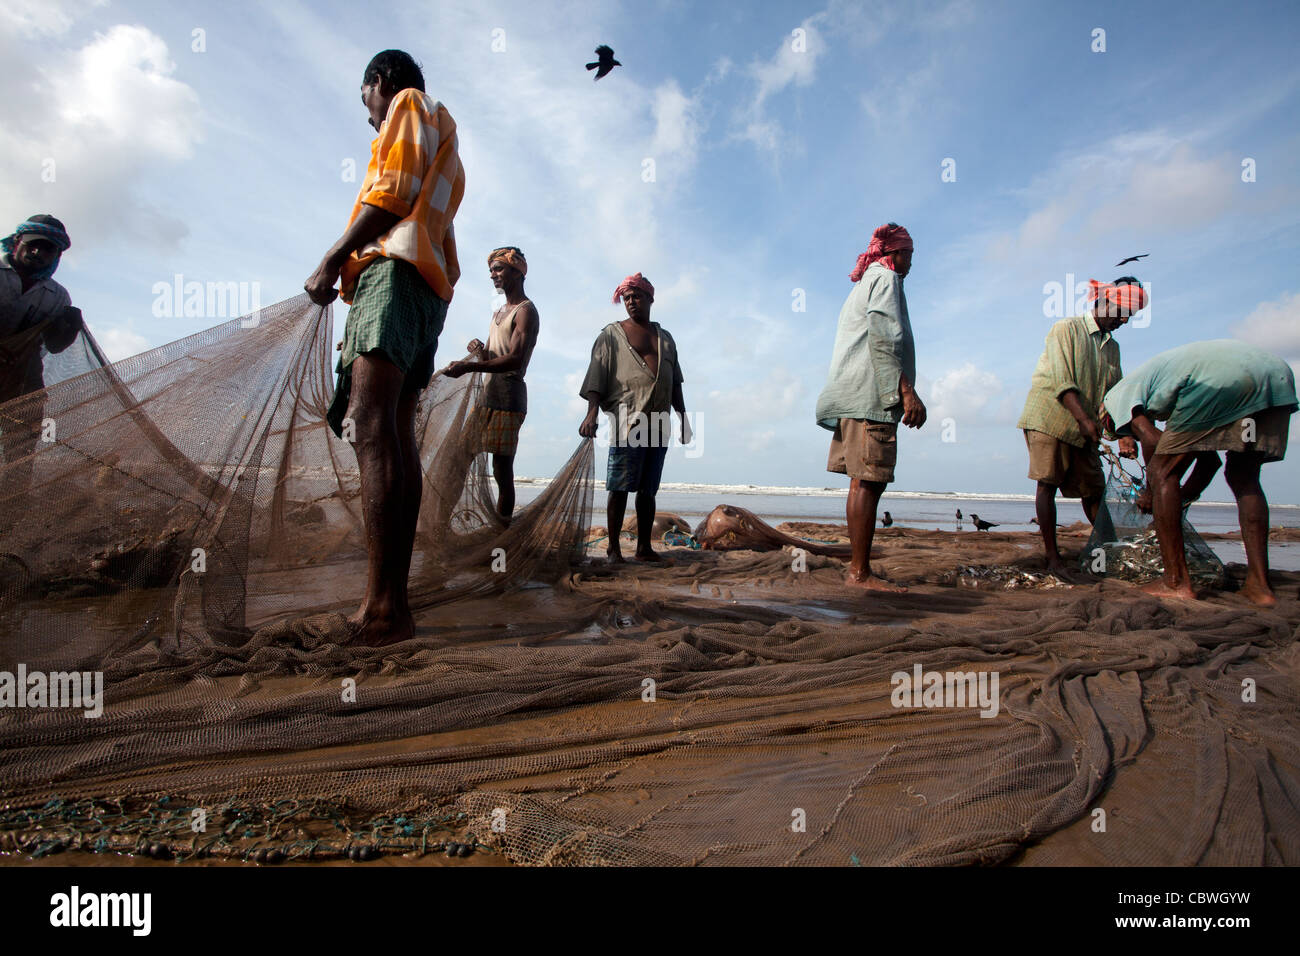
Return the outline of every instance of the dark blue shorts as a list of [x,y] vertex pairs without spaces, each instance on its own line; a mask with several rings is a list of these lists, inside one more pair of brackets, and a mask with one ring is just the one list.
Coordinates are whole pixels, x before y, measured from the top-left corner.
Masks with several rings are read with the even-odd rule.
[[644,492],[652,495],[658,492],[668,447],[633,447],[610,445],[608,456],[606,486],[607,492]]

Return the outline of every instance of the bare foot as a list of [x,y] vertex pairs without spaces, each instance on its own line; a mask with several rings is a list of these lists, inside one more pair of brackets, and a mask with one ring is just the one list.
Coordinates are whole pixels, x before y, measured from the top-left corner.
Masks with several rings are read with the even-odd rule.
[[870,574],[859,576],[850,573],[844,578],[847,585],[858,587],[868,590],[872,590],[890,593],[906,593],[908,589],[903,586],[897,585],[877,576]]
[[621,564],[625,562],[620,549],[616,547],[607,548],[607,559],[609,564]]
[[645,561],[658,562],[663,560],[662,556],[650,549],[645,550],[637,549],[634,556],[639,560]]
[[1190,583],[1185,584],[1179,588],[1172,588],[1161,578],[1140,587],[1140,590],[1158,598],[1195,602],[1199,600]]
[[1275,595],[1267,584],[1261,586],[1248,579],[1241,589],[1240,593],[1255,605],[1263,607],[1272,607],[1276,605],[1277,600]]
[[1048,572],[1059,575],[1066,573],[1068,569],[1064,562],[1058,556],[1054,559],[1047,559],[1046,568]]
[[414,622],[409,612],[403,615],[387,613],[383,614],[365,611],[359,611],[347,619],[353,635],[350,643],[368,646],[383,646],[411,639],[414,635]]

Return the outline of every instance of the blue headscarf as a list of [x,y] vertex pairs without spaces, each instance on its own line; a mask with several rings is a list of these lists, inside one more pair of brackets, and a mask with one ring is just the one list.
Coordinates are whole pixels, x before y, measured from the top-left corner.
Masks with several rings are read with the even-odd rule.
[[37,273],[31,275],[38,280],[50,279],[60,263],[62,253],[71,247],[70,239],[64,229],[60,224],[43,221],[54,217],[44,216],[33,216],[18,226],[13,234],[0,240],[0,248],[11,265],[13,264],[12,254],[19,238],[25,235],[35,235],[49,240],[57,246],[58,252],[49,266]]

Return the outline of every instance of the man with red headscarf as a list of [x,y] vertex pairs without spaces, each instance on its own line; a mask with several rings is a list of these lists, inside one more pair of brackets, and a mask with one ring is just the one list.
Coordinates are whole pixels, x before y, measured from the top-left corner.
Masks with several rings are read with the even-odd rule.
[[926,421],[926,409],[914,390],[916,357],[902,281],[912,266],[913,242],[906,229],[894,222],[876,228],[867,250],[859,256],[850,278],[855,284],[841,310],[827,384],[818,399],[816,415],[819,424],[833,433],[827,469],[851,477],[846,516],[853,553],[846,582],[869,589],[896,592],[907,590],[872,574],[869,560],[880,496],[894,476],[898,422],[919,429]]
[[[1053,325],[1046,338],[1045,349],[1033,373],[1030,391],[1017,427],[1024,430],[1030,461],[1029,478],[1036,481],[1036,516],[1044,543],[1048,570],[1058,573],[1065,570],[1056,542],[1056,495],[1082,499],[1083,509],[1090,522],[1094,521],[1105,486],[1098,445],[1103,433],[1100,421],[1102,397],[1123,377],[1119,346],[1111,334],[1147,305],[1147,294],[1135,277],[1122,277],[1107,285],[1092,279],[1089,298],[1095,302],[1091,314],[1063,319]],[[1131,438],[1120,439],[1120,455],[1136,458],[1136,445]]]
[[637,542],[635,556],[642,560],[660,560],[652,547],[652,528],[655,516],[656,496],[671,435],[670,407],[681,416],[682,444],[691,441],[682,388],[683,381],[674,340],[668,332],[649,320],[655,287],[638,272],[624,279],[614,292],[613,302],[623,301],[628,318],[605,326],[593,346],[590,365],[578,393],[589,402],[588,412],[578,431],[585,438],[595,437],[600,409],[613,417],[606,481],[609,537],[607,553],[612,563],[623,561],[619,540],[629,492],[636,492]]

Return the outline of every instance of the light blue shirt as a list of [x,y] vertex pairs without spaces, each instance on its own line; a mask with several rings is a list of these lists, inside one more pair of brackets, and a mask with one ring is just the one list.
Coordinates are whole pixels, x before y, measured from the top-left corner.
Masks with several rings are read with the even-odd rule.
[[1130,436],[1133,408],[1140,406],[1153,421],[1167,421],[1166,429],[1176,432],[1201,431],[1220,427],[1271,407],[1298,408],[1293,370],[1282,358],[1237,340],[1215,340],[1188,344],[1159,354],[1125,377],[1105,394],[1104,405],[1114,421],[1116,433]]
[[841,418],[861,419],[896,424],[902,417],[901,395],[899,389],[900,374],[915,385],[915,359],[914,344],[903,286],[903,276],[874,261],[850,292],[840,312],[828,379],[816,405],[816,418],[822,427],[833,431]]

